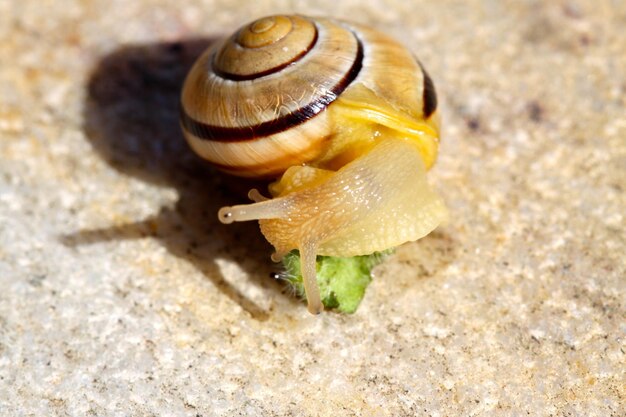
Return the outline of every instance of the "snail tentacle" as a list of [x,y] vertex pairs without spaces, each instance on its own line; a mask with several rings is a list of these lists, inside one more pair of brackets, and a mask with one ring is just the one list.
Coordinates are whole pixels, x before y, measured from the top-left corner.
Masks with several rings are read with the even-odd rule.
[[257,189],[254,188],[248,191],[248,198],[253,201],[256,202],[261,202],[269,200],[269,198],[262,195]]
[[218,213],[218,217],[221,222],[225,224],[230,224],[234,222],[268,219],[275,219],[283,217],[287,214],[287,206],[284,198],[275,198],[249,204],[245,204],[232,206],[226,206],[221,208]]
[[316,315],[321,313],[323,310],[323,305],[321,301],[319,288],[316,276],[316,245],[312,243],[301,243],[299,248],[301,263],[301,270],[308,306],[308,311],[312,314]]

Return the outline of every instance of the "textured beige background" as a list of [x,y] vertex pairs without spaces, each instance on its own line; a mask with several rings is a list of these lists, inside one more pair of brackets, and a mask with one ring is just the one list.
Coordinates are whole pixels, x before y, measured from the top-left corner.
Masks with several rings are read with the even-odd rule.
[[[4,0],[0,10],[0,415],[57,415],[436,416],[478,415],[626,416],[626,218],[626,4],[622,1],[317,1],[308,3],[291,1],[30,1]],[[351,317],[330,313],[315,318],[268,275],[274,268],[268,257],[270,249],[253,225],[222,226],[216,222],[216,208],[239,200],[243,184],[224,178],[197,160],[183,144],[176,115],[178,89],[189,63],[211,40],[260,15],[287,11],[335,16],[373,25],[401,39],[423,60],[438,88],[445,124],[440,160],[430,176],[452,211],[452,222],[418,243],[407,244],[379,268],[359,311]]]

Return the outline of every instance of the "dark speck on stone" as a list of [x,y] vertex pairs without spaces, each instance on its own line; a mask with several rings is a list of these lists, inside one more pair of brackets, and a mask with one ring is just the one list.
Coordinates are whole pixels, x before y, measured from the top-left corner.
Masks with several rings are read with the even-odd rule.
[[535,101],[531,101],[528,105],[528,110],[530,119],[534,122],[540,123],[544,120],[544,116],[545,112],[544,108],[539,102]]
[[472,131],[477,131],[479,130],[481,126],[480,119],[477,117],[471,117],[467,119],[466,124],[467,122],[467,127]]

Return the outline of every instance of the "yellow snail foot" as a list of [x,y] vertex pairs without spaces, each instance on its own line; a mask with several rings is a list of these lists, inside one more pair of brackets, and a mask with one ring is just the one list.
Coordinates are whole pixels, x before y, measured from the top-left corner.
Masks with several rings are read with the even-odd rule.
[[[278,255],[285,254],[294,249],[298,249],[301,255],[304,284],[310,311],[315,314],[323,310],[316,278],[315,261],[317,255],[347,257],[370,254],[397,246],[405,242],[419,239],[432,231],[447,217],[447,211],[442,201],[427,184],[424,163],[417,147],[402,139],[385,138],[366,154],[351,162],[335,172],[325,171],[323,181],[315,181],[309,188],[305,185],[296,187],[294,191],[275,198],[244,205],[222,208],[219,213],[220,220],[225,223],[236,221],[259,220],[262,233],[275,248]],[[298,180],[298,172],[290,172],[291,178]],[[316,168],[300,167],[305,172]]]

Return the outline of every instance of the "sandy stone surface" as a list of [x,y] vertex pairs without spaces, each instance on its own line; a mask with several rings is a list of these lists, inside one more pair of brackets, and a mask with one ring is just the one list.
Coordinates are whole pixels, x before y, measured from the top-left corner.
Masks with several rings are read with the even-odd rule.
[[[291,2],[287,1],[4,1],[0,3],[0,411],[3,416],[574,416],[625,416],[626,405],[626,3],[619,1],[342,1]],[[245,22],[265,14],[291,11],[344,18],[373,25],[401,39],[421,58],[438,87],[444,121],[441,156],[429,178],[451,208],[452,221],[425,239],[402,247],[378,269],[359,311],[350,317],[328,312],[316,318],[271,277],[270,249],[253,224],[223,226],[215,220],[218,207],[238,201],[247,184],[228,179],[205,165],[186,148],[177,124],[178,90],[188,66],[205,46]]]

